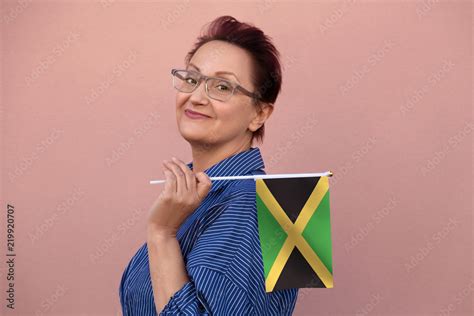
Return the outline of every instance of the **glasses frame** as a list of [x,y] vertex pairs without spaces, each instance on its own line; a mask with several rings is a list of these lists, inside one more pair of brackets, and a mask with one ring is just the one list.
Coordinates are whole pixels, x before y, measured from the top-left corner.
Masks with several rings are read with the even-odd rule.
[[[204,75],[199,72],[194,70],[180,69],[171,69],[171,73],[173,76],[173,85],[175,89],[181,92],[187,93],[191,93],[195,91],[199,87],[203,80],[205,81],[205,90],[208,97],[222,102],[228,101],[234,94],[237,89],[244,94],[257,100],[261,99],[260,98],[260,94],[251,92],[242,87],[241,85],[233,81],[224,78]],[[232,92],[227,99],[223,100],[218,99],[211,97],[209,91],[208,87],[208,83],[209,79],[216,79],[228,82],[232,88]],[[178,71],[184,71],[197,74],[198,76],[198,82],[195,86],[193,90],[188,92],[179,90],[176,86],[175,81]]]

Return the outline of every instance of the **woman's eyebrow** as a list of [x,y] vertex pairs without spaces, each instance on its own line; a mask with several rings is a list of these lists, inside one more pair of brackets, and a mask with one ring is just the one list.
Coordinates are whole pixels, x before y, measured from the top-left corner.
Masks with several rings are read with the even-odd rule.
[[[217,75],[222,74],[224,74],[233,75],[238,82],[240,83],[240,82],[238,78],[234,73],[227,71],[218,71],[214,73]],[[195,68],[196,70],[200,72],[200,69],[195,65],[191,63],[189,63],[189,66],[191,66]]]

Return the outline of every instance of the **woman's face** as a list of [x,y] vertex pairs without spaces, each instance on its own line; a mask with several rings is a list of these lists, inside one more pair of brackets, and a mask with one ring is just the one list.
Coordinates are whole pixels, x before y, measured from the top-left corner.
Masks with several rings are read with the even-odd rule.
[[[252,132],[256,130],[263,124],[262,119],[257,113],[258,111],[252,103],[252,98],[243,94],[237,90],[228,101],[220,101],[210,98],[205,91],[204,79],[193,93],[185,93],[178,91],[176,97],[176,111],[178,128],[182,136],[190,143],[212,146],[231,142],[237,147],[243,147],[250,142]],[[223,41],[214,40],[202,45],[196,52],[189,62],[187,69],[197,71],[204,75],[223,78],[234,82],[251,92],[256,92],[251,80],[252,72],[252,60],[250,54],[239,47]],[[191,118],[184,111],[189,110],[208,116],[203,118]],[[229,73],[218,73],[222,71]]]

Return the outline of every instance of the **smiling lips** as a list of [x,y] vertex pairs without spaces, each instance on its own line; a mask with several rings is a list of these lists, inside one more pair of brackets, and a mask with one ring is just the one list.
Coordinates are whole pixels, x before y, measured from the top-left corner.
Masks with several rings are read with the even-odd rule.
[[207,115],[192,111],[192,110],[187,109],[183,112],[185,112],[185,115],[193,119],[197,119],[210,118]]

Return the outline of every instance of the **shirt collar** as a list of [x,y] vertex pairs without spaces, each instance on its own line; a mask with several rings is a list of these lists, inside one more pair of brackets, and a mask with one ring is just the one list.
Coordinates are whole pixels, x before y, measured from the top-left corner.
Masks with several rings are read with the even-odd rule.
[[[203,171],[210,177],[221,176],[230,176],[247,175],[252,174],[256,171],[262,171],[265,167],[259,147],[250,147],[249,149],[232,155],[222,160],[210,167]],[[216,191],[218,189],[228,181],[213,181],[210,192]],[[193,170],[193,161],[187,164],[190,169]]]

